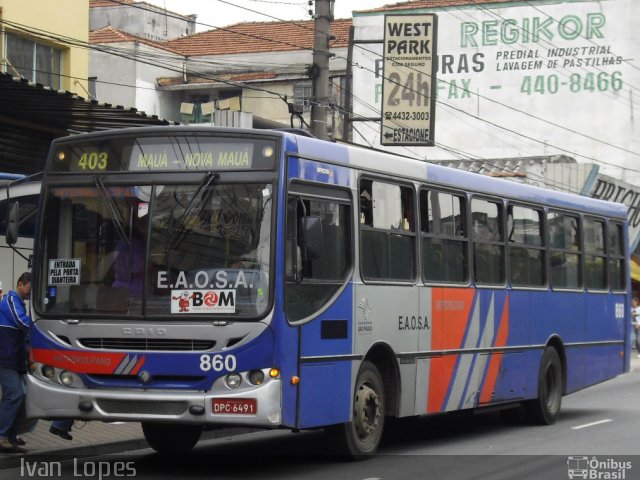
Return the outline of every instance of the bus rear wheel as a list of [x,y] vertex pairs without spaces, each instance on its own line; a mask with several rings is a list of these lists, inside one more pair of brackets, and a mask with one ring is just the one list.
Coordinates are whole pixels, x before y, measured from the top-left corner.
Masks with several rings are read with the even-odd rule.
[[556,422],[560,412],[563,390],[563,381],[562,364],[556,348],[549,347],[544,351],[541,362],[538,379],[538,398],[526,402],[525,406],[529,419],[534,423],[540,425],[550,425]]
[[353,408],[350,422],[330,428],[329,430],[339,453],[356,460],[366,459],[376,452],[381,440],[385,418],[385,398],[383,384],[378,369],[371,362],[363,361],[356,381],[353,402]]
[[202,432],[202,427],[195,425],[172,424],[154,423],[142,422],[142,429],[146,440],[151,447],[159,453],[166,454],[179,454],[188,452],[197,444]]

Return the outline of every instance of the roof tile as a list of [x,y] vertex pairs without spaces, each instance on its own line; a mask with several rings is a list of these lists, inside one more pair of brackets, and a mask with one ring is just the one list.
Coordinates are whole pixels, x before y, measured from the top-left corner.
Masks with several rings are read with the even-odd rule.
[[[168,41],[165,45],[187,56],[216,55],[251,53],[313,49],[315,29],[313,21],[280,21],[276,22],[251,22],[241,23],[196,34]],[[336,38],[330,42],[330,47],[344,47],[348,46],[349,30],[352,24],[351,19],[339,19],[331,23],[331,32]]]
[[126,42],[137,42],[172,52],[173,53],[180,54],[182,53],[168,46],[167,47],[167,42],[158,42],[130,34],[117,29],[111,26],[107,26],[97,30],[91,31],[89,35],[89,42],[92,44],[102,44]]

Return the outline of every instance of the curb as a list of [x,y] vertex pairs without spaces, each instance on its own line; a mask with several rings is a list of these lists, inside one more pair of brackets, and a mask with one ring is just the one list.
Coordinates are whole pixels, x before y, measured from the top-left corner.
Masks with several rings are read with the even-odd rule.
[[[21,455],[13,454],[0,454],[0,470],[20,467],[22,459],[31,460],[46,458],[47,459],[55,459],[59,461],[64,461],[65,459],[59,457],[69,457],[69,459],[83,457],[90,457],[123,453],[125,452],[151,448],[144,438],[118,441],[74,447],[66,447],[43,450],[33,450]],[[204,431],[199,441],[213,440],[218,438],[231,437],[261,431],[263,429],[239,428],[223,428],[212,430]]]

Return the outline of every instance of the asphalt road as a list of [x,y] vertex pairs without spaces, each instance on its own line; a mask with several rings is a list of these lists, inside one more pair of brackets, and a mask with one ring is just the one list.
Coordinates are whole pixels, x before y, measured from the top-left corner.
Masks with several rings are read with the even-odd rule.
[[0,471],[0,479],[35,478],[91,479],[146,478],[323,480],[476,479],[567,479],[570,471],[579,478],[640,479],[640,373],[634,372],[564,398],[561,417],[555,425],[544,427],[505,423],[498,412],[471,415],[463,413],[398,421],[390,425],[377,457],[363,462],[351,462],[326,454],[331,448],[322,432],[263,432],[200,442],[191,456],[160,456],[147,449],[111,456],[80,458],[70,456],[54,458],[34,458],[13,468]]

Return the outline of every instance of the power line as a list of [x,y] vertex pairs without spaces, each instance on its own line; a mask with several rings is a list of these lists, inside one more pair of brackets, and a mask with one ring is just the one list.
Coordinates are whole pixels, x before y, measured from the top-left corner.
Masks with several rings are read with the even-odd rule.
[[[480,98],[484,99],[516,112],[520,113],[548,124],[554,127],[559,128],[588,139],[628,153],[633,155],[640,156],[640,153],[622,147],[603,140],[598,139],[592,136],[578,131],[524,111],[476,92],[468,92],[473,95],[477,95]],[[244,7],[239,7],[265,16],[279,21],[283,21],[282,19],[251,9]],[[458,109],[440,100],[435,99],[435,101],[448,106],[459,111],[464,114],[468,114],[465,110]],[[541,144],[552,146],[552,145],[522,134],[523,137]],[[619,168],[618,165],[609,163],[601,160],[602,163]],[[231,3],[224,0],[217,0],[223,3],[232,5]],[[580,155],[584,158],[597,161],[591,157]],[[367,50],[371,53],[380,57],[382,56],[374,52]],[[491,125],[501,127],[497,124],[487,121]],[[519,134],[519,132],[507,129],[513,133]],[[568,150],[560,148],[562,150],[574,154],[574,153]],[[474,118],[484,120],[476,116],[470,114]],[[470,0],[476,5],[475,0]],[[358,45],[358,47],[364,49],[364,47]],[[446,83],[450,85],[450,82],[442,81]],[[483,10],[487,9],[481,6]],[[348,63],[351,60],[346,59]],[[344,59],[344,57],[338,56],[339,57]]]
[[[472,115],[465,111],[457,108],[450,105],[445,102],[436,100],[438,102],[471,117],[496,127],[504,129],[518,136],[529,139],[529,140],[549,146],[557,148],[561,150],[575,155],[577,153],[553,145],[534,138],[526,136],[514,130],[506,129],[506,128],[492,122],[490,122],[479,117]],[[249,85],[245,83],[239,82],[232,82],[218,78],[212,75],[207,74],[202,72],[198,72],[197,75],[203,78],[207,78],[208,77],[220,82],[232,85],[238,87],[243,87],[255,90],[260,91],[278,96],[286,102],[286,96],[284,97],[280,94],[276,92],[272,92],[268,90]],[[589,160],[598,161],[598,160],[588,156],[577,154],[578,155]],[[611,164],[604,161],[600,161],[601,163],[608,164],[615,167],[620,168],[619,165]],[[282,43],[288,45],[288,43],[277,40],[268,39],[277,43]],[[178,71],[175,67],[164,66],[169,70]],[[526,112],[519,111],[522,113],[531,117],[536,118]],[[609,146],[622,149],[622,148],[609,143]],[[567,128],[560,125],[554,124],[558,128]],[[601,141],[589,136],[587,137],[595,141]],[[368,70],[373,72],[372,70],[361,66],[358,68],[364,68]],[[117,3],[122,3],[115,0],[111,0],[112,2]],[[244,34],[243,32],[238,32],[230,30],[235,33]],[[489,98],[483,97],[490,101],[495,101]],[[637,153],[629,151],[629,152],[637,156]],[[374,52],[370,52],[376,55],[381,56]],[[543,118],[539,120],[545,121]],[[100,50],[105,51],[105,48]],[[130,56],[125,58],[131,58]],[[143,60],[141,63],[145,63]],[[135,6],[137,8],[141,7]],[[249,35],[255,37],[257,36]],[[179,71],[182,73],[182,70]],[[580,132],[573,132],[576,133]]]
[[[630,154],[640,156],[640,153],[632,151],[605,141],[577,131],[567,127],[534,115],[475,92],[468,92],[472,95],[475,95],[490,102],[495,103],[509,109],[551,125],[557,128],[563,129],[598,143],[602,143],[613,148],[618,149]],[[556,148],[574,155],[578,155],[589,160],[596,161],[600,161],[591,157],[579,154],[573,152],[537,139],[521,134],[521,136],[537,143]],[[225,28],[208,25],[208,26],[239,34],[283,44],[283,45],[292,46],[290,43],[236,31],[232,29]],[[455,107],[441,100],[435,99],[436,102],[445,105],[473,118],[487,123],[498,128],[503,128],[494,122],[487,121]],[[137,5],[126,4],[119,0],[109,0],[115,3],[149,11],[150,9]],[[244,7],[239,7],[258,14],[284,22],[284,20],[272,16],[255,10]],[[614,164],[603,161],[600,162],[620,169],[619,165]],[[360,48],[366,50],[375,55],[382,57],[381,55],[357,45]],[[336,57],[344,59],[354,65],[354,63],[342,56],[336,55]],[[519,135],[519,132],[505,128],[503,129]],[[376,73],[368,67],[358,66],[374,73]],[[297,49],[312,50],[312,49],[296,46]],[[227,4],[226,0],[217,0]],[[421,93],[411,89],[412,93]],[[451,82],[441,81],[450,85]],[[330,54],[330,52],[322,52],[320,53]],[[474,5],[476,0],[471,0]],[[305,27],[298,25],[299,27],[309,29]]]
[[[470,95],[474,95],[480,98],[531,118],[541,121],[557,128],[559,128],[588,139],[628,153],[633,155],[640,156],[639,153],[611,143],[607,141],[598,139],[592,136],[554,122],[522,110],[507,104],[491,98],[476,92],[468,91]],[[476,116],[436,98],[436,102],[457,110],[472,117],[486,122],[495,126],[499,126],[494,123]],[[383,56],[367,48],[360,45],[356,45],[357,47],[383,59]],[[359,68],[364,69],[372,73],[377,73],[372,69],[358,64]],[[412,67],[408,67],[411,71],[419,72],[420,71]],[[452,84],[444,80],[440,79],[438,80],[448,85]],[[412,89],[408,89],[413,93],[421,93]],[[381,78],[389,80],[386,76]],[[393,83],[403,86],[396,82]],[[524,135],[525,138],[531,138]]]

